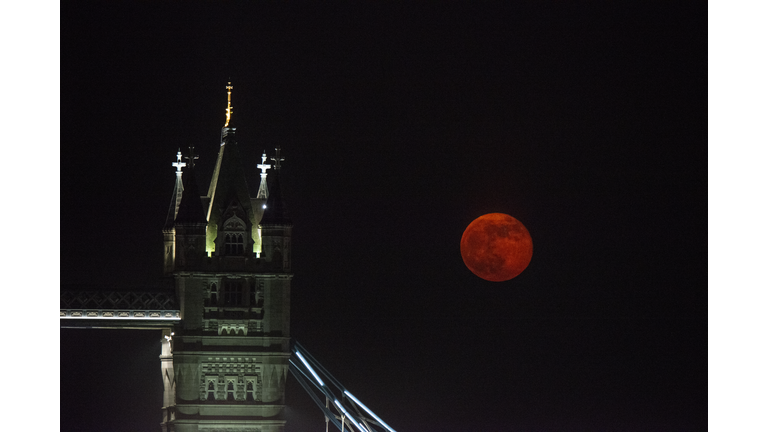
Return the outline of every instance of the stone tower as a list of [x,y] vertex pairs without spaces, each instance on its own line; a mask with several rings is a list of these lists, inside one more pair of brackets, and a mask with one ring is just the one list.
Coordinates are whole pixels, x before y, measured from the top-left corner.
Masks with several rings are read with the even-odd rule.
[[261,159],[261,183],[256,196],[251,196],[236,141],[236,129],[231,123],[231,85],[228,85],[227,121],[222,129],[218,156],[207,194],[202,196],[196,180],[194,153],[188,156],[182,183],[181,158],[177,159],[177,183],[167,222],[163,229],[165,253],[164,270],[167,277],[172,278],[182,321],[171,330],[166,332],[161,359],[165,392],[162,427],[163,432],[275,432],[283,430],[284,388],[288,370],[291,268],[291,222],[285,210],[279,183],[280,150],[276,148],[275,163],[269,188],[266,183],[266,155]]

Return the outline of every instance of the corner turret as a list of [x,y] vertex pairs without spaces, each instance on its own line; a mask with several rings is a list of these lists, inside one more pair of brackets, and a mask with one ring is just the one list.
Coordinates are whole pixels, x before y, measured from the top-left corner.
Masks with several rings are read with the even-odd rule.
[[268,268],[275,272],[291,272],[291,248],[292,222],[288,216],[286,208],[282,198],[282,193],[280,185],[280,174],[281,162],[285,160],[280,154],[281,150],[279,145],[276,149],[276,156],[272,158],[275,172],[272,177],[272,183],[269,188],[269,193],[263,215],[259,224],[261,232],[262,248],[262,257],[267,263]]
[[194,165],[194,149],[190,147],[189,169],[184,182],[183,192],[174,224],[176,237],[176,249],[175,270],[189,270],[199,268],[206,256],[205,249],[205,239],[207,222],[196,179]]
[[182,169],[187,163],[181,162],[182,154],[179,148],[176,161],[171,165],[176,168],[176,180],[170,206],[163,229],[164,245],[164,263],[163,272],[167,275],[172,273],[175,260],[175,232],[174,223],[182,197],[183,190]]

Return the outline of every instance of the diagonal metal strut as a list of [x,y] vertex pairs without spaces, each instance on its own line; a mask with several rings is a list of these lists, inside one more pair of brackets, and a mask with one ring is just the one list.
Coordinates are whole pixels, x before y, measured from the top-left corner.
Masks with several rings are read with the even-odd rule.
[[[332,424],[341,431],[360,432],[396,432],[378,416],[351,393],[336,379],[300,344],[292,339],[291,350],[292,356],[289,362],[289,369],[292,374],[324,414],[327,422]],[[364,411],[369,416],[363,416]],[[324,404],[322,399],[327,400]]]

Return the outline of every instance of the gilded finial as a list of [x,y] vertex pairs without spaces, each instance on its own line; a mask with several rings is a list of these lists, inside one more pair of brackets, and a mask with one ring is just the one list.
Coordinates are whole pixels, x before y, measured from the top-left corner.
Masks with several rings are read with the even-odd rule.
[[228,126],[232,112],[231,101],[231,91],[233,87],[229,81],[226,87],[228,95],[228,105],[226,111],[226,122],[224,127],[228,127]]

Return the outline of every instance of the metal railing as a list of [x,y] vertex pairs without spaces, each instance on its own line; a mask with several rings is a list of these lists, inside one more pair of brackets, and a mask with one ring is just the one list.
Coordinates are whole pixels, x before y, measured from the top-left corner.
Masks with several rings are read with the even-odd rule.
[[291,348],[292,356],[289,360],[289,367],[292,374],[325,415],[327,432],[329,423],[341,431],[378,432],[396,432],[392,428],[347,390],[316,360],[297,342],[293,339]]

